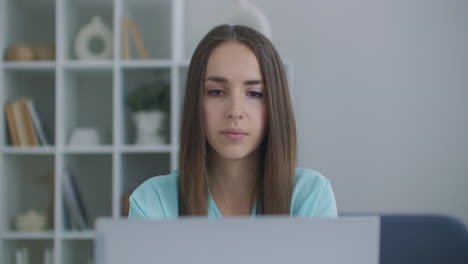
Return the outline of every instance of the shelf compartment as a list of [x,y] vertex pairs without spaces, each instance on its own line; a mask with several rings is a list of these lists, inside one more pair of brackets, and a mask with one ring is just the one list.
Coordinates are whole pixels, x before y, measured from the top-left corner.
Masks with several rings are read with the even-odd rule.
[[94,256],[94,242],[92,239],[84,240],[80,239],[78,240],[68,239],[63,241],[63,250],[62,259],[59,263],[76,264],[80,264],[95,263]]
[[53,212],[53,185],[54,155],[28,155],[10,155],[4,156],[4,163],[3,174],[7,177],[4,177],[5,189],[6,192],[2,198],[8,206],[3,216],[7,223],[7,227],[9,231],[17,231],[15,223],[16,216],[24,213],[31,209],[47,216],[48,222],[46,230],[52,230]]
[[[5,0],[6,18],[5,22],[8,26],[5,33],[3,40],[5,44],[5,49],[14,44],[40,44],[55,45],[55,0],[32,1]],[[1,53],[4,54],[6,50]]]
[[[3,259],[2,263],[11,264],[16,264],[16,251],[19,249],[26,248],[29,253],[29,263],[44,263],[44,257],[46,249],[53,249],[53,239],[41,239],[37,240],[35,239],[33,240],[12,240],[4,241],[3,246],[4,259]],[[53,252],[50,256],[53,258]]]
[[[101,17],[104,24],[114,33],[113,18],[113,0],[91,1],[86,1],[64,0],[64,30],[63,35],[65,39],[64,44],[64,58],[67,60],[78,60],[75,51],[75,42],[77,35],[81,29],[91,22],[92,18],[97,15]],[[102,49],[103,43],[96,39],[95,40],[91,39],[90,46],[91,50],[99,53]],[[112,44],[114,41],[112,38]],[[108,59],[112,61],[112,58]]]
[[65,132],[65,140],[64,144],[70,147],[82,147],[82,145],[70,145],[72,135],[77,128],[92,128],[96,129],[99,139],[99,146],[112,144],[112,129],[113,123],[112,112],[113,104],[112,100],[113,89],[112,70],[94,71],[69,70],[65,71],[64,85],[65,103],[64,102],[65,109],[63,117],[63,121]]
[[[141,1],[139,0],[123,0],[123,15],[131,19],[136,25],[141,36],[142,41],[150,59],[170,59],[172,54],[171,41],[171,30],[172,20],[171,16],[172,12],[171,9],[172,5],[170,0]],[[132,38],[129,29],[129,42],[131,59],[140,59],[140,55],[137,51],[134,39]]]
[[[68,174],[64,171],[68,171],[73,175],[76,185],[77,192],[79,193],[84,207],[89,218],[89,227],[82,231],[88,231],[94,228],[95,218],[103,216],[108,217],[112,215],[112,154],[65,154],[65,166],[62,172],[61,182],[64,183]],[[73,227],[70,223],[67,212],[69,208],[64,207],[68,204],[64,201],[72,196],[65,197],[64,186],[62,183],[62,190],[61,199],[64,210],[63,219],[63,228],[67,231],[81,231]],[[68,195],[71,193],[65,193]]]
[[[136,90],[142,87],[155,84],[162,82],[169,84],[168,89],[171,89],[170,77],[170,69],[125,69],[122,74],[123,92],[123,96],[122,100],[125,110],[123,111],[124,115],[121,126],[123,144],[136,144],[136,134],[137,134],[134,120],[132,120],[132,113],[126,102],[127,96]],[[161,130],[161,134],[165,139],[165,144],[170,144],[170,120],[171,116],[170,111],[166,114],[165,120],[162,121]]]
[[[21,97],[26,97],[32,100],[49,142],[52,146],[54,144],[55,130],[55,71],[10,71],[4,73],[4,94],[5,102],[11,102]],[[9,136],[4,139],[5,145],[12,145]],[[7,126],[4,127],[8,130]]]
[[[170,154],[156,153],[158,154],[122,154],[122,166],[123,178],[122,185],[123,183],[121,198],[122,200],[127,199],[128,195],[132,193],[140,184],[154,176],[170,174]],[[122,201],[122,211],[126,211],[124,209],[126,201]]]

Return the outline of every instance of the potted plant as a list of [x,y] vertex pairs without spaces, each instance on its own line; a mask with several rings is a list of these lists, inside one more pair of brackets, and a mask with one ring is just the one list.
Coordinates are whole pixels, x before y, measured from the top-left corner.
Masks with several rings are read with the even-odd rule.
[[146,84],[130,93],[126,97],[126,103],[132,114],[132,119],[135,123],[136,127],[136,139],[135,144],[142,145],[155,145],[168,143],[169,121],[168,114],[170,110],[170,95],[169,84],[164,81],[159,81],[153,84]]

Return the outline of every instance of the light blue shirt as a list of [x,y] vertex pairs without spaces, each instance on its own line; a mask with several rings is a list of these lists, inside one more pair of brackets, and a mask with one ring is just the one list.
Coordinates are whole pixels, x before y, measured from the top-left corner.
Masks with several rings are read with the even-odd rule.
[[[147,180],[138,187],[133,193],[130,198],[130,206],[129,219],[148,219],[153,220],[177,218],[179,216],[178,203],[178,171],[175,171],[168,175],[154,177]],[[303,217],[337,217],[337,208],[334,194],[329,180],[316,171],[302,168],[295,169],[295,183],[292,196],[290,216]],[[222,216],[210,192],[208,200],[208,217],[213,218],[221,218]],[[256,202],[252,209],[251,216],[256,216]]]

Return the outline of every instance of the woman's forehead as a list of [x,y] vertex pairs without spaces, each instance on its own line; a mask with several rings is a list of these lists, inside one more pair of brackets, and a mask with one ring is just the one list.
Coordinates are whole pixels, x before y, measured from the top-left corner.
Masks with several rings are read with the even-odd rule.
[[205,75],[205,79],[210,76],[214,76],[223,77],[228,79],[261,79],[261,72],[259,63],[253,51],[245,44],[235,41],[226,41],[213,50],[208,59]]

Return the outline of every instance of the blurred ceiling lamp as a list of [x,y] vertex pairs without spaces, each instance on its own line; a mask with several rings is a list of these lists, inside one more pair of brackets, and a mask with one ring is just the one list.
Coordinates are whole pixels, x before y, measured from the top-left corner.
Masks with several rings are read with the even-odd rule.
[[248,0],[233,0],[234,7],[230,11],[227,17],[224,22],[229,24],[236,25],[243,25],[251,27],[260,32],[268,38],[271,39],[272,36],[271,31],[271,27],[269,22],[263,12]]

